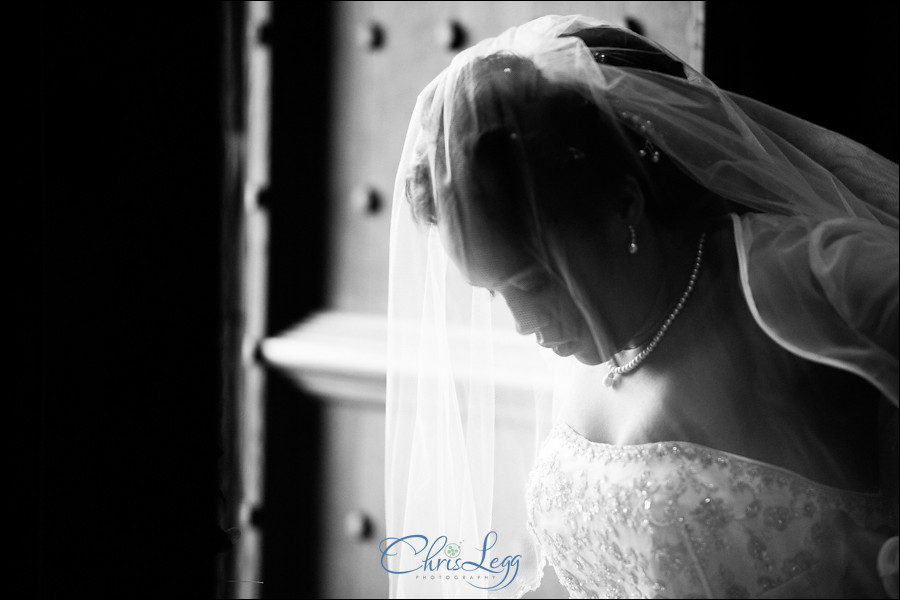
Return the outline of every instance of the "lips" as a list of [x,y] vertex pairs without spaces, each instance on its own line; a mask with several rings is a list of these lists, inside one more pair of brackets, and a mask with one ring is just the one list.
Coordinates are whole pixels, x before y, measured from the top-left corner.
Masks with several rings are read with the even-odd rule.
[[552,348],[555,346],[566,343],[572,340],[564,339],[555,340],[551,339],[545,339],[544,334],[540,331],[536,333],[536,340],[539,345],[546,348]]
[[536,332],[536,341],[540,346],[557,351],[564,346],[576,340],[570,339],[545,339],[542,332]]
[[577,344],[570,342],[566,342],[553,348],[553,352],[562,357],[566,357],[571,355],[575,353],[578,348]]
[[536,340],[539,345],[545,348],[550,349],[556,354],[561,357],[566,357],[575,355],[578,360],[584,364],[595,365],[603,362],[592,349],[592,344],[582,344],[583,336],[577,335],[574,337],[555,339],[544,339],[545,332],[541,331],[536,331]]

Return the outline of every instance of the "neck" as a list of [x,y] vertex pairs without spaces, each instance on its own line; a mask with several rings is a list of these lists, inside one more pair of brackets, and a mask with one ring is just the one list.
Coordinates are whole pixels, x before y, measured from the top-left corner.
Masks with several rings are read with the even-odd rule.
[[636,266],[636,271],[648,274],[642,280],[643,293],[638,292],[638,297],[647,299],[641,306],[637,306],[634,312],[636,320],[622,352],[617,353],[616,360],[628,360],[657,334],[665,321],[672,313],[687,288],[690,276],[695,264],[700,236],[695,233],[685,233],[657,227],[652,235],[646,236],[648,243],[646,248],[642,247],[642,263]]

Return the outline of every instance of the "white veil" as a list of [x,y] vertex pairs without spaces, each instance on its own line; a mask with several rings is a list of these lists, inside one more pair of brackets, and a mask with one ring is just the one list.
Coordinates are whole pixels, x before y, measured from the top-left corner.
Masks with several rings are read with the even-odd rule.
[[[602,357],[609,341],[561,267],[570,259],[548,240],[554,227],[575,226],[536,200],[548,191],[547,172],[564,173],[573,187],[549,192],[569,195],[583,183],[581,165],[597,156],[645,173],[648,191],[660,166],[638,155],[659,151],[668,167],[687,175],[685,182],[726,200],[734,210],[801,217],[808,226],[773,240],[769,231],[745,227],[740,238],[744,283],[766,333],[794,353],[859,374],[897,407],[897,278],[876,278],[871,271],[852,268],[853,256],[868,255],[888,265],[897,263],[897,165],[842,137],[748,99],[730,95],[659,46],[632,33],[589,18],[548,16],[509,30],[460,53],[420,94],[410,123],[394,190],[390,254],[389,351],[386,445],[387,539],[382,542],[382,564],[390,573],[391,597],[516,597],[538,585],[544,559],[526,527],[525,489],[528,472],[553,419],[553,395],[563,393],[571,359],[560,359],[517,334],[506,304],[465,280],[471,273],[492,272],[465,241],[448,233],[447,222],[484,238],[511,214],[503,200],[471,211],[466,198],[497,198],[479,165],[503,149],[517,204],[513,227],[523,252],[558,275],[589,326]],[[549,106],[563,127],[580,119],[594,120],[608,138],[558,139],[545,126]],[[862,277],[878,288],[866,299],[846,297],[844,280]],[[696,206],[659,206],[658,210],[684,215],[687,227],[710,208],[701,202]],[[799,237],[817,239],[818,255],[802,257],[785,252]],[[812,277],[790,278],[797,260],[807,261]],[[848,227],[861,235],[840,236]],[[660,192],[663,203],[675,196]]]

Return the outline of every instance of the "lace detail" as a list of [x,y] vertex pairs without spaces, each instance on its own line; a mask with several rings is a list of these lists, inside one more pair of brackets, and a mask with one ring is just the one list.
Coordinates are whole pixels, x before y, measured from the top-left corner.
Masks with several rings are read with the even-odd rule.
[[562,423],[553,428],[531,473],[528,488],[528,526],[573,598],[677,597],[743,598],[760,596],[806,573],[822,562],[827,552],[836,552],[847,517],[854,526],[872,531],[888,525],[886,503],[880,495],[849,492],[818,484],[785,469],[687,442],[665,442],[628,446],[592,443]]

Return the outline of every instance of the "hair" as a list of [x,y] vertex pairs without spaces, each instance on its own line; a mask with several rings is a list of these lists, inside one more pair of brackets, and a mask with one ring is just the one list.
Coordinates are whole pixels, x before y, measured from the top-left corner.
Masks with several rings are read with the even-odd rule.
[[[455,91],[453,128],[465,133],[472,117],[465,118],[472,102],[479,107],[479,120],[487,114],[492,124],[480,131],[476,140],[461,150],[462,160],[470,161],[473,174],[472,189],[482,188],[486,172],[507,185],[506,193],[480,193],[479,200],[486,215],[503,220],[508,227],[525,227],[526,207],[520,204],[530,191],[518,188],[527,184],[533,186],[531,197],[537,197],[542,226],[566,226],[600,217],[604,212],[624,206],[630,180],[637,182],[645,201],[645,215],[650,219],[679,229],[694,229],[735,208],[690,178],[664,155],[652,164],[642,163],[639,153],[647,141],[612,114],[596,106],[586,89],[549,82],[531,61],[510,53],[499,53],[473,61],[463,76],[468,88]],[[597,27],[570,34],[581,39],[593,52],[596,62],[624,68],[649,70],[686,80],[684,66],[640,37],[613,27]],[[415,219],[421,223],[438,224],[438,213],[434,196],[434,174],[427,158],[428,148],[421,147],[406,182],[406,193]],[[443,114],[428,120],[438,128],[432,141],[442,153],[445,135]],[[522,162],[516,158],[525,150],[532,165],[541,165],[540,173],[524,173]],[[439,169],[445,156],[434,162]]]

